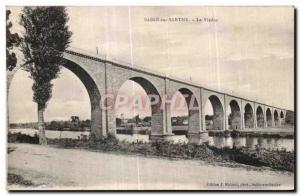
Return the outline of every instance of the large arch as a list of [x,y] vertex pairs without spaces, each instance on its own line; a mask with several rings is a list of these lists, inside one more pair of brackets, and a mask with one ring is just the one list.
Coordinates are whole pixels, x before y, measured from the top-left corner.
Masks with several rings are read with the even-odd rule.
[[[224,110],[221,102],[219,98],[215,95],[210,95],[207,101],[211,101],[210,102],[212,106],[213,111],[212,122],[212,129],[215,130],[223,130],[224,128]],[[206,103],[207,105],[207,102]],[[207,128],[206,129],[207,131]]]
[[256,115],[257,127],[259,128],[263,128],[264,126],[264,115],[263,110],[261,106],[258,106],[256,110]]
[[102,124],[102,112],[100,104],[101,104],[101,95],[99,90],[94,80],[89,73],[76,63],[70,60],[66,59],[64,59],[62,65],[63,66],[73,72],[82,82],[86,88],[87,91],[89,95],[91,107],[91,133],[94,133],[96,137],[100,137],[104,134],[102,134],[103,129]]
[[266,113],[266,119],[267,127],[271,127],[272,125],[272,114],[270,108],[267,108]]
[[[68,59],[64,58],[63,58],[61,62],[61,66],[62,66],[69,70],[77,76],[83,84],[89,96],[91,108],[91,133],[92,133],[97,137],[101,137],[102,135],[103,130],[102,123],[102,111],[100,106],[101,100],[101,95],[99,90],[94,79],[92,77],[88,72],[88,71],[78,64]],[[10,76],[9,81],[7,85],[8,90],[9,92],[10,82],[12,81],[14,74],[22,67],[17,67],[16,69],[11,72],[14,73]]]
[[[163,111],[161,107],[161,101],[162,103],[161,97],[154,85],[148,80],[143,77],[132,77],[127,80],[129,80],[133,81],[142,87],[146,93],[151,104],[152,103],[156,103],[150,105],[151,107],[151,135],[162,135],[161,131],[163,130],[163,127],[161,126],[165,125],[162,123],[163,117]],[[159,100],[154,100],[157,99]]]
[[188,113],[188,134],[191,133],[199,133],[200,129],[200,119],[199,104],[193,92],[187,88],[180,88],[178,91],[182,94],[185,99],[187,105]]
[[242,128],[241,125],[241,111],[239,105],[236,100],[231,100],[229,104],[231,112],[232,113],[228,114],[228,126],[229,124],[228,128],[230,129],[239,130]]
[[245,110],[244,115],[244,123],[245,123],[244,127],[247,128],[254,128],[254,114],[252,106],[248,103],[245,105],[244,112]]
[[274,110],[274,124],[275,126],[279,126],[280,125],[279,116],[277,110]]

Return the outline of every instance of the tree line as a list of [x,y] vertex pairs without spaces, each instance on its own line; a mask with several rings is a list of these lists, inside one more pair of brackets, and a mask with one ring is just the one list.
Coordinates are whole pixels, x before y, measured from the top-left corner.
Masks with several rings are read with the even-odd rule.
[[[90,131],[91,123],[92,122],[88,119],[86,120],[81,120],[75,123],[71,121],[56,121],[54,120],[49,122],[45,122],[45,128],[46,130],[63,131]],[[12,123],[10,124],[10,128],[14,129],[18,128],[37,129],[38,129],[38,123],[34,122],[30,123]]]

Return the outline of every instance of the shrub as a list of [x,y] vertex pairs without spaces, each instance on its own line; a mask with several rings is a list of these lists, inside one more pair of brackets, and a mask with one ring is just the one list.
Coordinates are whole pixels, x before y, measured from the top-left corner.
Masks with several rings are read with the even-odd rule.
[[21,132],[16,133],[12,133],[8,132],[8,142],[11,143],[26,143],[35,144],[39,144],[39,138],[38,134],[35,133],[34,136],[32,136],[25,134],[19,133]]
[[233,130],[231,133],[231,137],[235,138],[240,136],[240,132],[236,130]]
[[29,181],[30,180],[25,180],[22,176],[10,173],[8,173],[7,178],[7,183],[10,184],[14,184],[26,186],[32,186],[34,185],[33,182]]
[[225,147],[225,148],[220,149],[215,147],[209,146],[210,150],[211,149],[217,154],[223,157],[223,159],[230,160],[240,163],[249,165],[258,166],[267,166],[272,168],[281,170],[294,171],[294,152],[288,152],[285,150],[269,150],[261,148],[260,149],[257,145],[256,149],[251,149],[246,147],[240,148],[236,148],[230,149]]

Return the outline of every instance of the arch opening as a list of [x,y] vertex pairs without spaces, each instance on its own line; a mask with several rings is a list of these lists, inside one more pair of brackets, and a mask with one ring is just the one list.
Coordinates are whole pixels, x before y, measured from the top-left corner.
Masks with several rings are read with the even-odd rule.
[[228,112],[228,119],[227,117],[228,123],[228,128],[232,130],[240,130],[241,128],[241,115],[240,108],[236,100],[231,100],[229,104],[230,107],[227,109],[231,111]]
[[283,120],[284,116],[284,115],[282,111],[280,113],[280,118],[282,118]]
[[254,119],[252,106],[251,106],[248,102],[245,106],[244,118],[245,128],[254,128]]
[[[162,134],[164,124],[162,122],[163,118],[163,114],[161,108],[160,109],[161,98],[158,92],[152,83],[145,79],[140,77],[132,77],[123,83],[119,90],[115,103],[116,121],[117,133],[134,133],[146,135],[153,134]],[[121,101],[122,99],[126,99],[126,103]]]
[[257,123],[257,127],[262,128],[264,127],[264,116],[263,111],[261,107],[262,106],[258,106],[256,110],[256,117]]
[[281,111],[280,114],[280,123],[281,125],[285,125],[286,119],[285,121],[285,117],[283,111]]
[[[224,112],[222,104],[218,97],[214,95],[211,95],[208,99],[206,103],[205,112],[205,130],[223,130],[224,128]],[[208,109],[211,104],[211,110],[213,110],[209,112]],[[210,105],[208,103],[209,101]]]
[[200,120],[199,105],[197,100],[193,93],[188,89],[186,88],[181,88],[174,94],[172,98],[171,111],[171,115],[172,133],[180,135],[184,134],[186,135],[189,133],[198,133],[200,130]]
[[272,116],[271,111],[268,107],[266,111],[266,117],[267,127],[271,127],[272,125]]
[[[86,131],[91,131],[97,135],[101,134],[102,128],[102,119],[100,107],[100,101],[101,97],[97,86],[91,76],[79,65],[69,60],[65,59],[61,65],[62,66],[60,78],[53,80],[52,98],[48,101],[44,115],[45,119],[45,123],[46,129],[57,130]],[[87,107],[90,107],[90,111],[89,109],[87,115],[85,111],[79,110],[72,105],[79,104],[84,105],[86,104],[81,102],[85,100],[84,96],[88,96],[86,100],[90,100]],[[32,104],[30,104],[32,110],[32,106],[36,108],[36,104],[32,100],[32,93],[31,89],[32,83],[31,81],[30,88],[31,94],[29,95],[31,99]],[[32,115],[27,116],[34,116],[34,121],[37,122],[37,116],[36,112],[32,112]],[[8,92],[10,95],[11,89],[14,85],[9,85]],[[18,70],[14,70],[17,72],[13,76],[11,84],[13,84],[13,81],[16,74],[18,74]],[[74,90],[72,84],[77,85],[78,89]],[[65,83],[63,82],[65,75],[68,79]],[[80,100],[78,97],[78,94],[76,92],[81,94]],[[16,104],[14,100],[10,105]],[[66,85],[71,84],[71,89]],[[85,89],[85,91],[81,92],[81,89]],[[79,84],[76,80],[80,80]]]
[[94,80],[87,71],[85,71],[82,67],[75,63],[69,60],[65,59],[64,60],[62,66],[63,66],[71,71],[81,80],[85,87],[88,93],[90,99],[91,111],[91,133],[95,135],[96,137],[100,137],[103,135],[102,128],[102,112],[100,104],[101,102],[101,97],[100,92]]
[[274,124],[275,126],[279,126],[279,116],[277,110],[275,110],[274,113]]

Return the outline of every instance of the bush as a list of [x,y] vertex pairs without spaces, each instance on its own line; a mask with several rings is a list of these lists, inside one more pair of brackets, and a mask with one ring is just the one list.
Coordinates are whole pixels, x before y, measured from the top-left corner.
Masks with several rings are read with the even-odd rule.
[[39,144],[39,138],[38,134],[35,133],[34,136],[32,136],[25,134],[19,133],[21,132],[16,133],[12,133],[8,132],[8,142],[11,143],[26,143],[35,144]]
[[294,171],[294,152],[288,152],[285,150],[269,150],[261,148],[251,149],[246,147],[240,148],[232,148],[234,149],[224,148],[220,149],[215,147],[210,146],[209,148],[211,149],[217,154],[223,157],[224,159],[229,160],[248,165],[259,166],[267,166],[276,169],[290,171]]
[[226,137],[230,137],[230,133],[231,134],[229,130],[225,130],[224,133],[225,138]]
[[234,138],[239,137],[241,135],[240,131],[234,130],[231,132],[231,137]]
[[25,180],[22,176],[10,173],[8,173],[7,178],[7,183],[11,185],[12,184],[27,186],[32,186],[34,185],[33,182],[29,181],[30,180]]

